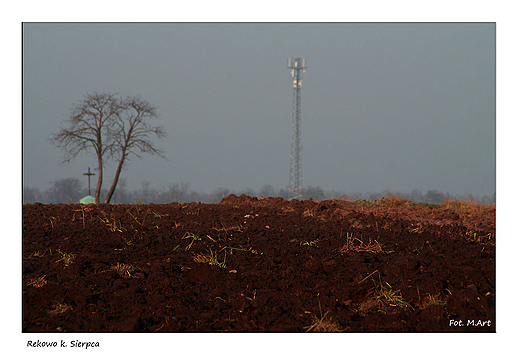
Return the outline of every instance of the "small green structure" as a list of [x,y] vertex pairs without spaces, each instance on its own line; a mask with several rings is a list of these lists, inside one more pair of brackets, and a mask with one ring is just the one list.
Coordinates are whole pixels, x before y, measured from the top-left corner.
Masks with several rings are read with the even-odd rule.
[[88,204],[95,203],[95,198],[89,195],[88,195],[84,197],[78,201],[82,204]]

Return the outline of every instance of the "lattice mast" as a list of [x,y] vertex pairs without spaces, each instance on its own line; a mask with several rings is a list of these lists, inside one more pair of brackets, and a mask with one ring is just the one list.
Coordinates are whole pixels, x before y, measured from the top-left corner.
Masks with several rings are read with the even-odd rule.
[[291,156],[290,165],[290,173],[289,194],[291,199],[299,199],[303,198],[302,191],[302,174],[301,153],[302,149],[301,142],[301,130],[300,126],[301,122],[301,94],[303,73],[305,73],[305,69],[307,66],[307,62],[305,58],[289,58],[287,62],[287,67],[291,69],[291,73],[293,80],[293,103],[292,126]]

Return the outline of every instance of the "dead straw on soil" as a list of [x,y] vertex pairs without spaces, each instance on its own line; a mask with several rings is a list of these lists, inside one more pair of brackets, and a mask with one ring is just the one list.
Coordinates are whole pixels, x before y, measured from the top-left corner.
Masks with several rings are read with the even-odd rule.
[[131,273],[135,271],[135,267],[131,265],[117,262],[117,264],[111,267],[111,270],[115,271],[117,273],[122,277],[124,278],[128,278],[133,277]]
[[61,314],[65,312],[73,309],[73,307],[69,305],[63,303],[57,302],[52,305],[53,309],[48,311],[50,314],[55,315]]
[[210,265],[216,265],[222,268],[226,268],[226,256],[224,256],[224,260],[221,262],[219,262],[216,253],[215,255],[211,249],[210,250],[210,254],[208,255],[200,254],[196,254],[193,258],[194,261],[200,263],[206,263]]
[[384,249],[378,241],[370,238],[368,238],[368,242],[366,244],[362,239],[354,238],[352,234],[347,233],[346,238],[346,242],[340,250],[339,249],[340,253],[355,252],[360,252],[381,253],[385,253]]
[[405,308],[409,307],[412,309],[414,309],[411,304],[404,300],[401,294],[401,290],[394,290],[391,285],[387,282],[382,282],[380,273],[378,274],[379,278],[378,282],[372,279],[374,286],[372,291],[373,295],[373,299],[377,301],[379,306],[379,312],[386,313],[387,309],[393,307]]
[[69,253],[63,252],[59,249],[56,251],[62,255],[62,258],[58,259],[55,263],[59,263],[57,262],[63,261],[65,267],[66,267],[73,263],[76,256],[74,253]]
[[305,313],[310,314],[313,320],[312,324],[303,328],[307,332],[313,331],[314,332],[342,332],[337,323],[333,321],[332,317],[328,316],[329,311],[325,312],[325,314],[322,313],[321,303],[319,299],[319,293],[318,296],[318,303],[320,315],[319,319],[315,314],[308,311],[304,311]]
[[46,275],[42,275],[44,276],[29,279],[27,283],[27,286],[31,286],[37,288],[44,286],[46,283],[47,285],[47,280],[45,280]]

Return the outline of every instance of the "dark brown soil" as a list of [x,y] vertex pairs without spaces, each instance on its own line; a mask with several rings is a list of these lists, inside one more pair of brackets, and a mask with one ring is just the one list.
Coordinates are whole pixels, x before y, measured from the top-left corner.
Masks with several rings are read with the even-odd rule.
[[32,204],[23,206],[23,332],[59,331],[208,332],[232,331],[236,332],[375,331],[438,331],[495,332],[495,207],[450,202],[439,206],[418,205],[402,199],[392,199],[373,203],[332,200],[322,201],[289,201],[278,198],[260,199],[230,195],[219,204],[105,205],[52,205]]

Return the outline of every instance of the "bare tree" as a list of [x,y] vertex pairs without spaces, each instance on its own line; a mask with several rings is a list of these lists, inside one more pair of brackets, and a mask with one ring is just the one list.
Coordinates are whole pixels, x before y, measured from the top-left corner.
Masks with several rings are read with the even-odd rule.
[[68,163],[84,151],[94,149],[98,162],[98,180],[95,197],[96,203],[100,203],[100,196],[103,179],[103,168],[108,159],[115,159],[119,161],[114,179],[104,203],[109,203],[115,191],[121,171],[130,154],[141,157],[137,152],[154,154],[164,158],[163,152],[155,148],[149,139],[149,135],[154,134],[161,139],[167,135],[162,127],[153,127],[146,120],[153,118],[157,118],[156,109],[147,102],[139,98],[128,98],[124,100],[114,94],[95,93],[88,95],[78,104],[73,107],[71,118],[67,120],[68,128],[62,130],[51,138],[51,142],[65,151],[64,163]]
[[156,135],[160,140],[166,136],[165,129],[161,126],[153,126],[146,121],[157,117],[156,108],[146,101],[136,97],[129,97],[123,102],[124,112],[118,116],[115,124],[118,133],[115,138],[117,148],[116,153],[119,158],[119,162],[112,185],[108,193],[105,203],[109,203],[112,197],[118,182],[119,177],[124,164],[128,162],[131,154],[136,156],[142,160],[142,156],[138,153],[146,153],[166,159],[162,150],[155,148],[150,140],[150,135]]
[[86,95],[80,103],[73,106],[72,113],[67,121],[68,127],[62,128],[58,134],[53,135],[51,142],[66,152],[63,163],[69,163],[81,153],[94,148],[98,163],[98,180],[95,197],[97,203],[99,203],[100,195],[103,179],[103,167],[105,163],[105,156],[112,156],[115,146],[115,133],[112,128],[112,123],[123,109],[120,102],[114,94],[102,94],[95,93]]

